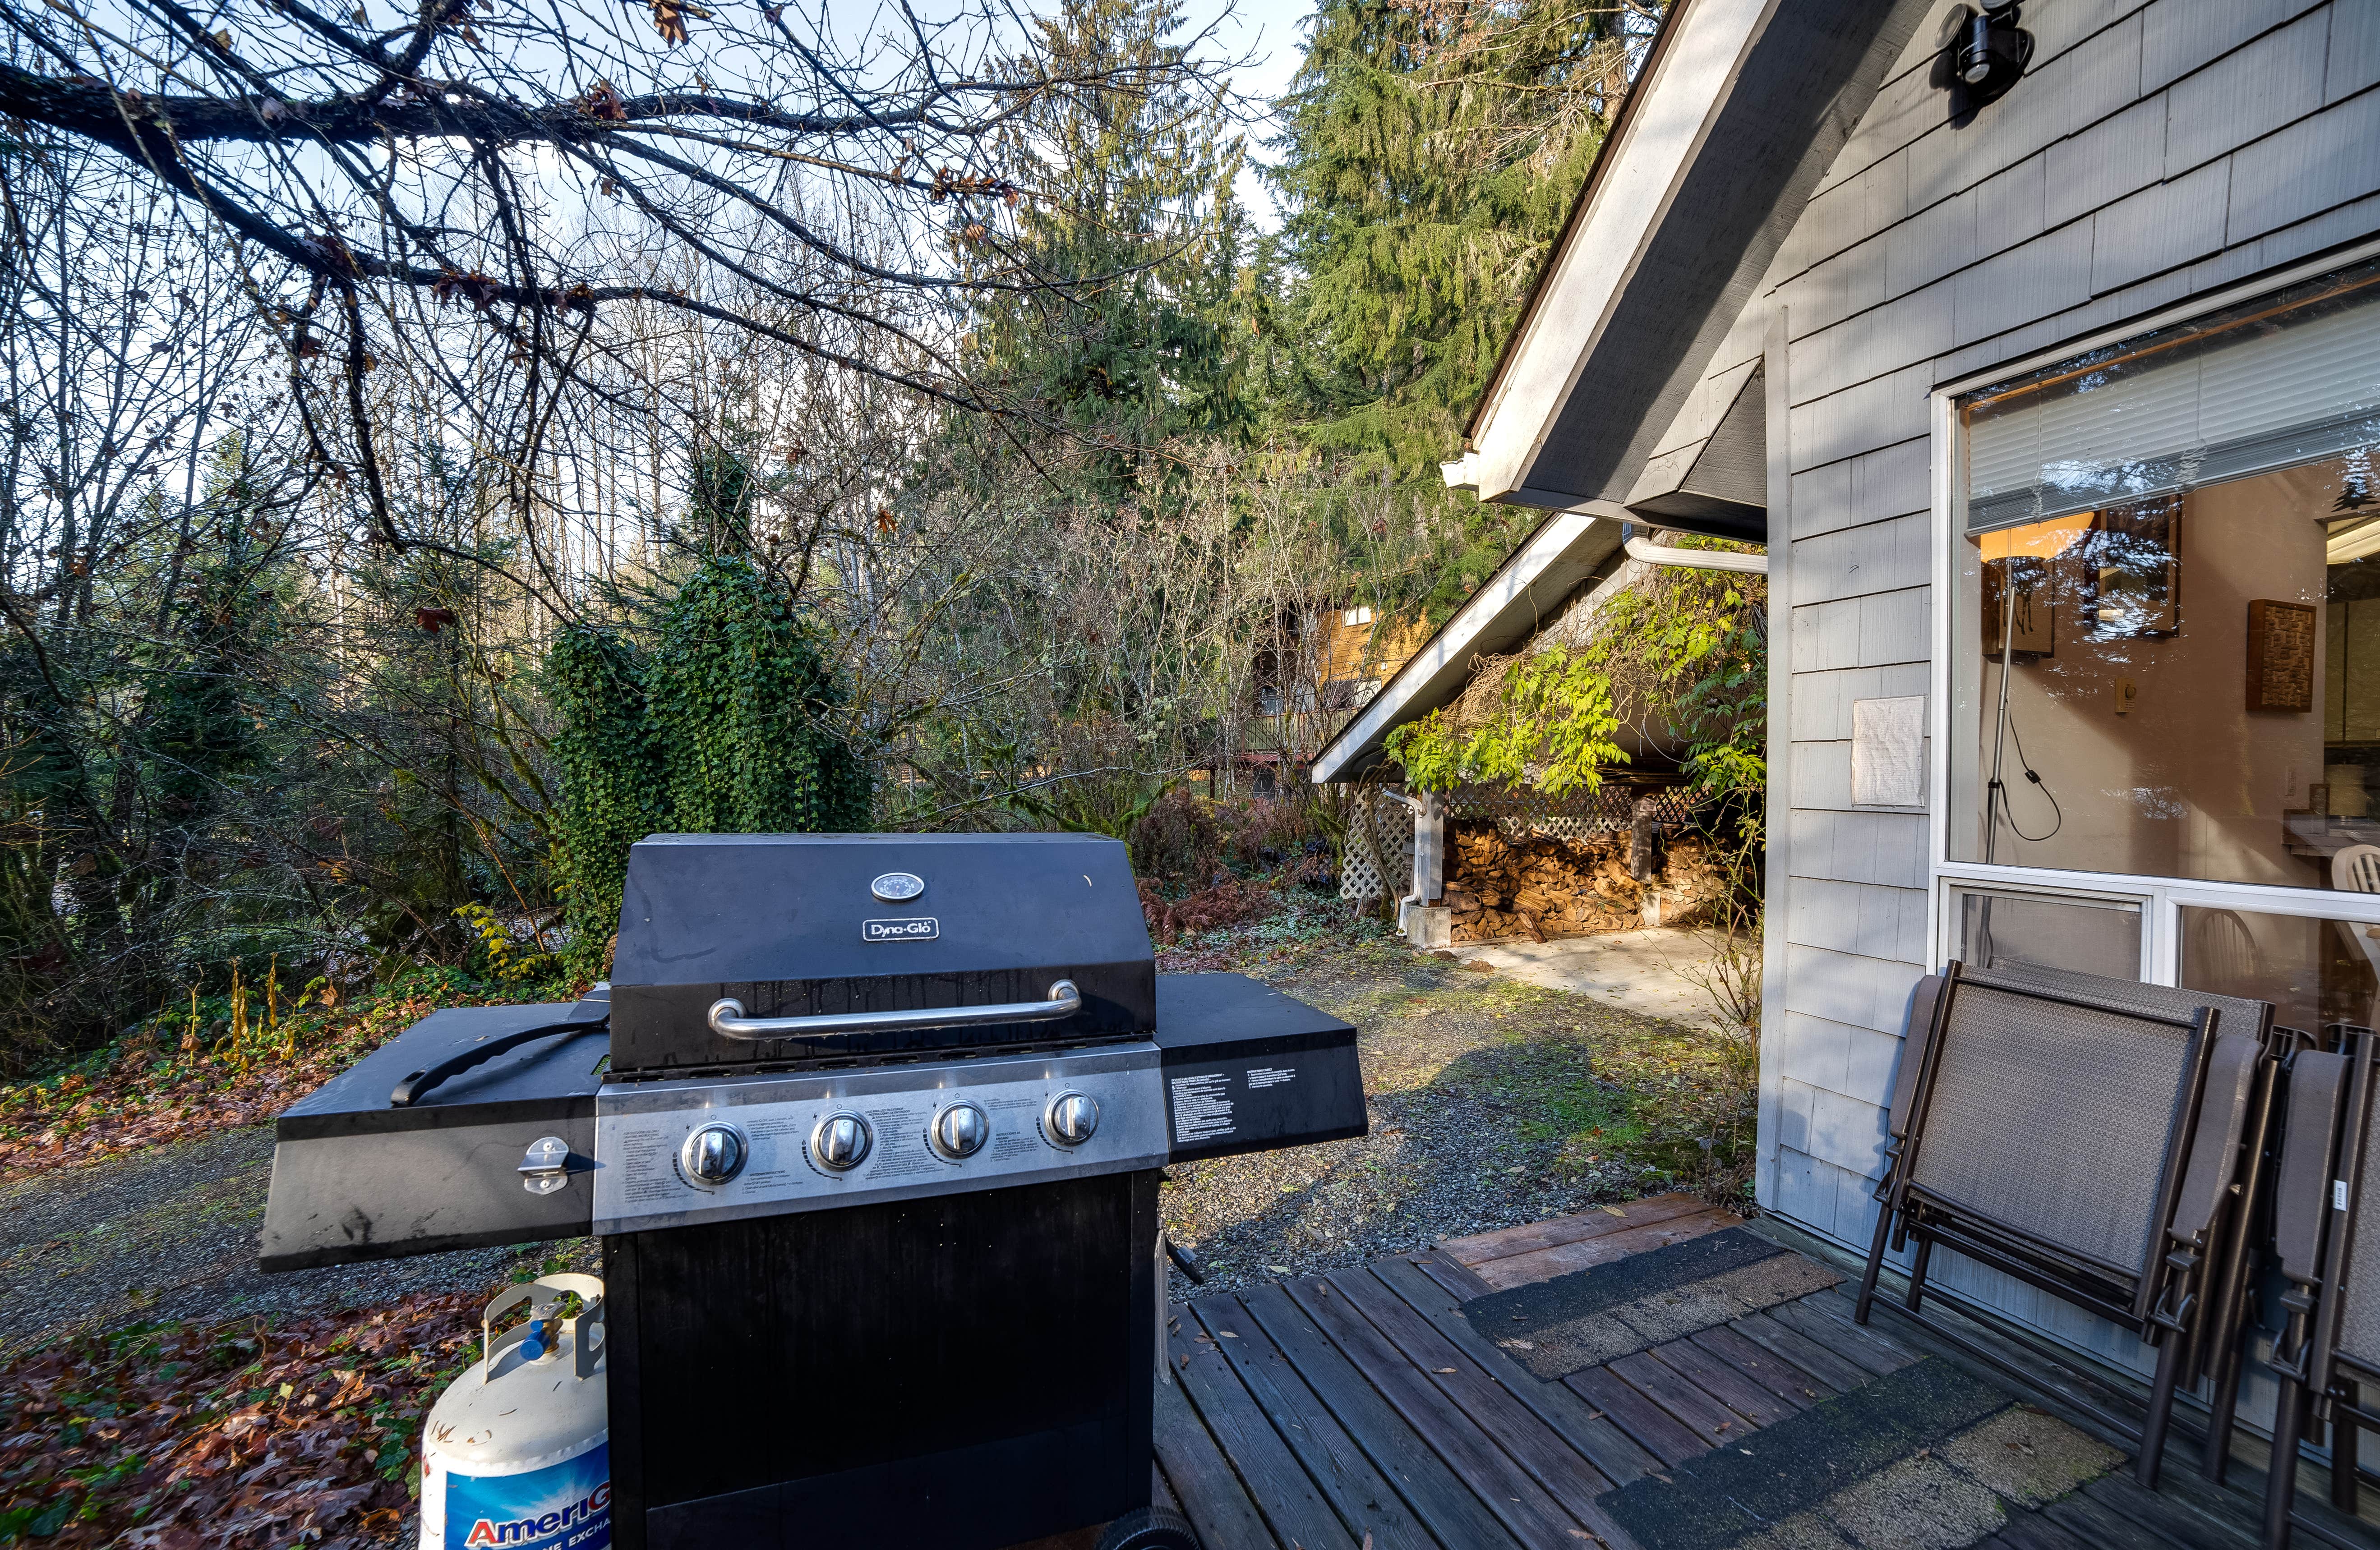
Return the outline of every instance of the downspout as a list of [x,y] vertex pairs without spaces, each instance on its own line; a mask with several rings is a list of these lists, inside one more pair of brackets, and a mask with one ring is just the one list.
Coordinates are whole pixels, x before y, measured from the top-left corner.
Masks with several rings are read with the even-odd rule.
[[1628,557],[1650,564],[1686,568],[1714,570],[1766,575],[1769,567],[1767,553],[1755,554],[1724,551],[1689,550],[1656,544],[1646,538],[1629,537],[1623,546]]
[[1415,842],[1412,891],[1398,901],[1397,930],[1406,932],[1411,909],[1426,906],[1440,891],[1442,866],[1443,806],[1439,793],[1426,792],[1419,800],[1401,793],[1384,790],[1382,793],[1405,805],[1414,814]]

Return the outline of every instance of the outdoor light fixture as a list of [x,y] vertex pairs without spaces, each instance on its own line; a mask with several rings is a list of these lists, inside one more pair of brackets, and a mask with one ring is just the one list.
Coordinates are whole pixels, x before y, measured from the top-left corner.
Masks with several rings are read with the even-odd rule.
[[1951,92],[1951,123],[1962,127],[1978,110],[2006,94],[2022,74],[2032,56],[2034,39],[2018,26],[2021,6],[2013,0],[1988,1],[1979,8],[1961,6],[1949,17],[1944,42],[1933,74],[1934,84]]

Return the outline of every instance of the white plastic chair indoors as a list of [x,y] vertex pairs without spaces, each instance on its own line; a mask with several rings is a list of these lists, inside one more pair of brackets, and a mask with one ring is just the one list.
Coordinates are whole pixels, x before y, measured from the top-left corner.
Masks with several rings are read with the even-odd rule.
[[[2337,890],[2380,894],[2380,845],[2360,844],[2344,848],[2332,858],[2332,886]],[[2376,976],[2380,976],[2380,942],[2371,933],[2378,928],[2344,922],[2334,923],[2343,937],[2366,958]]]
[[2256,997],[2269,973],[2266,962],[2245,921],[2234,911],[2220,909],[2194,911],[2195,918],[2189,940],[2185,968],[2190,985],[2240,997]]

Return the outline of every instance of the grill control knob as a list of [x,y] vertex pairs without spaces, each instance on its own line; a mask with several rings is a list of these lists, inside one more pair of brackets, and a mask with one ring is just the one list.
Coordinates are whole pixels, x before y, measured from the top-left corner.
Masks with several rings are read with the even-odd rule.
[[936,1152],[952,1160],[963,1160],[979,1151],[989,1140],[990,1133],[990,1120],[984,1110],[972,1103],[960,1102],[943,1109],[934,1117],[929,1132],[930,1141]]
[[1078,1092],[1065,1092],[1050,1101],[1045,1116],[1046,1128],[1051,1139],[1064,1145],[1079,1145],[1092,1138],[1099,1122],[1099,1106],[1093,1097]]
[[699,1183],[716,1186],[729,1181],[742,1170],[747,1156],[747,1144],[742,1132],[731,1124],[714,1121],[698,1126],[686,1139],[681,1149],[680,1160],[685,1175]]
[[859,1167],[872,1148],[872,1132],[867,1120],[857,1114],[843,1111],[830,1114],[821,1119],[814,1129],[809,1143],[810,1155],[820,1167],[839,1173]]

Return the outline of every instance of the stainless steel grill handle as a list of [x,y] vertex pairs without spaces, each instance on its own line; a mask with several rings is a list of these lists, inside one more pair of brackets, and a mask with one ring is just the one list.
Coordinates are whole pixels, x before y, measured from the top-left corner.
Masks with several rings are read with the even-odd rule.
[[903,1011],[761,1018],[748,1017],[741,1001],[729,997],[713,1002],[708,1015],[709,1027],[724,1037],[751,1040],[868,1032],[887,1032],[969,1025],[1056,1021],[1080,1011],[1083,998],[1073,980],[1062,979],[1051,984],[1047,1000],[976,1006],[934,1008]]

